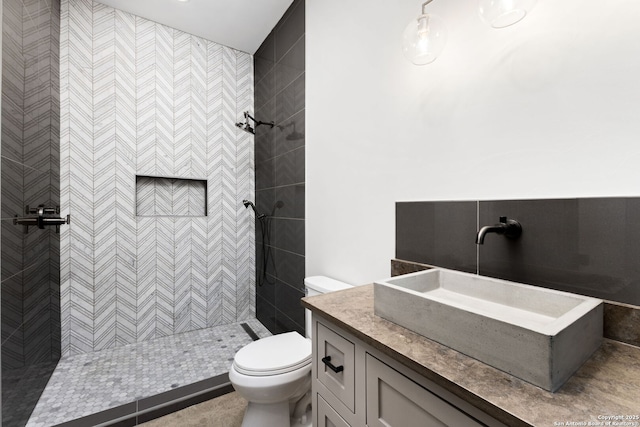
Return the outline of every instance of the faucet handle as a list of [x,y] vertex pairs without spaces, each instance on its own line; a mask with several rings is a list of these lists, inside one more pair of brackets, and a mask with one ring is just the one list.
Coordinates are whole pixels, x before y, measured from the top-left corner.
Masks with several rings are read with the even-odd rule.
[[500,223],[504,224],[505,226],[504,232],[504,236],[510,239],[516,239],[520,237],[522,233],[522,226],[517,220],[513,219],[509,219],[506,217],[500,217]]

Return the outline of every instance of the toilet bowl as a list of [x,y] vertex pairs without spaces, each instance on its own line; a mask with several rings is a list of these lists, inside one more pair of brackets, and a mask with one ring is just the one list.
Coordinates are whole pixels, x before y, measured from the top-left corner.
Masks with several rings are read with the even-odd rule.
[[[311,383],[311,342],[296,332],[289,332],[258,340],[242,348],[236,355],[229,373],[229,378],[236,391],[249,402],[243,421],[243,427],[252,426],[279,427],[291,425],[290,418],[295,408],[295,403],[309,391]],[[305,417],[310,421],[310,414]],[[306,425],[299,422],[298,425]]]
[[[311,408],[311,369],[312,357],[311,334],[311,316],[307,309],[305,324],[307,339],[296,332],[288,332],[261,339],[247,345],[237,352],[229,372],[229,379],[237,393],[249,402],[244,416],[242,427],[274,427],[293,426],[306,427],[312,425]],[[351,285],[321,276],[305,278],[305,288],[307,296],[322,294],[351,287]]]

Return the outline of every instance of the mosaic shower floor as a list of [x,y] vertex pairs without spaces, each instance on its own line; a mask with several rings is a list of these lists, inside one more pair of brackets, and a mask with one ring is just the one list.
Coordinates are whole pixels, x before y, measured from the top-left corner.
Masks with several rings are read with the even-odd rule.
[[253,340],[240,323],[246,323],[260,339],[272,334],[255,318],[244,322],[195,331],[134,344],[114,349],[68,357],[59,361],[28,422],[26,427],[44,427],[66,422],[214,377],[228,372],[234,356],[239,349]]

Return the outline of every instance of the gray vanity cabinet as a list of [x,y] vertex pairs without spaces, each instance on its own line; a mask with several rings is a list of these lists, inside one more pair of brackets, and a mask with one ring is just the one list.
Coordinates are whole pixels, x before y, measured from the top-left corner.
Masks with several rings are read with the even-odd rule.
[[368,427],[379,427],[396,426],[413,427],[436,426],[457,426],[476,427],[483,426],[457,408],[421,386],[371,355],[366,353],[366,418]]
[[[322,323],[318,323],[316,330],[316,340],[319,353],[323,356],[313,363],[317,366],[317,380],[329,391],[338,398],[345,407],[353,413],[355,410],[355,346],[353,342],[343,337],[329,328],[325,327]],[[331,365],[337,368],[335,370],[331,369]],[[339,369],[339,373],[334,371]]]
[[317,402],[316,406],[317,410],[317,423],[313,425],[320,427],[349,427],[349,424],[326,402],[321,396],[317,396]]
[[499,422],[418,374],[395,361],[325,319],[314,314],[313,321],[313,347],[312,392],[314,412],[314,426],[357,427],[365,426],[372,427],[479,426],[504,426]]

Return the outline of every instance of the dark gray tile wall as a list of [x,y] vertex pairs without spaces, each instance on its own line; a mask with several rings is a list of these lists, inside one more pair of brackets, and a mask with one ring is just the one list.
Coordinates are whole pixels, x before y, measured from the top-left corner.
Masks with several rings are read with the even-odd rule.
[[[255,148],[256,188],[256,205],[259,212],[267,213],[269,217],[256,223],[256,272],[257,276],[256,313],[259,320],[273,333],[296,330],[304,335],[304,311],[299,302],[304,295],[305,255],[304,251],[305,239],[304,227],[305,165],[305,31],[304,25],[305,5],[303,0],[295,0],[254,56],[255,88],[255,114],[258,121],[275,121],[276,127],[261,126],[256,129]],[[262,267],[267,266],[265,275]]]
[[[41,369],[34,368],[56,362],[60,356],[60,240],[54,229],[41,230],[31,226],[25,234],[22,227],[13,223],[13,216],[26,217],[25,206],[36,208],[39,204],[54,207],[60,204],[59,182],[60,154],[59,36],[60,28],[60,2],[40,0],[5,0],[3,4],[2,47],[2,111],[1,176],[0,187],[2,203],[1,230],[1,327],[2,377],[14,379],[3,383],[2,397],[6,404],[9,392],[20,390],[20,405],[2,404],[3,419],[20,426],[24,424],[46,382],[42,377]],[[28,389],[20,389],[21,384],[30,385]]]
[[[481,201],[477,202],[397,202],[396,231],[396,258],[466,271],[476,271],[469,267],[469,259],[477,254],[479,274],[581,294],[633,305],[640,305],[640,208],[640,198],[583,198],[575,199]],[[479,227],[496,223],[501,215],[516,219],[522,224],[523,232],[519,239],[511,240],[496,234],[487,234],[484,245],[475,245],[475,236],[478,228],[470,228],[469,224],[476,221],[477,214]],[[477,204],[478,211],[471,208]]]

